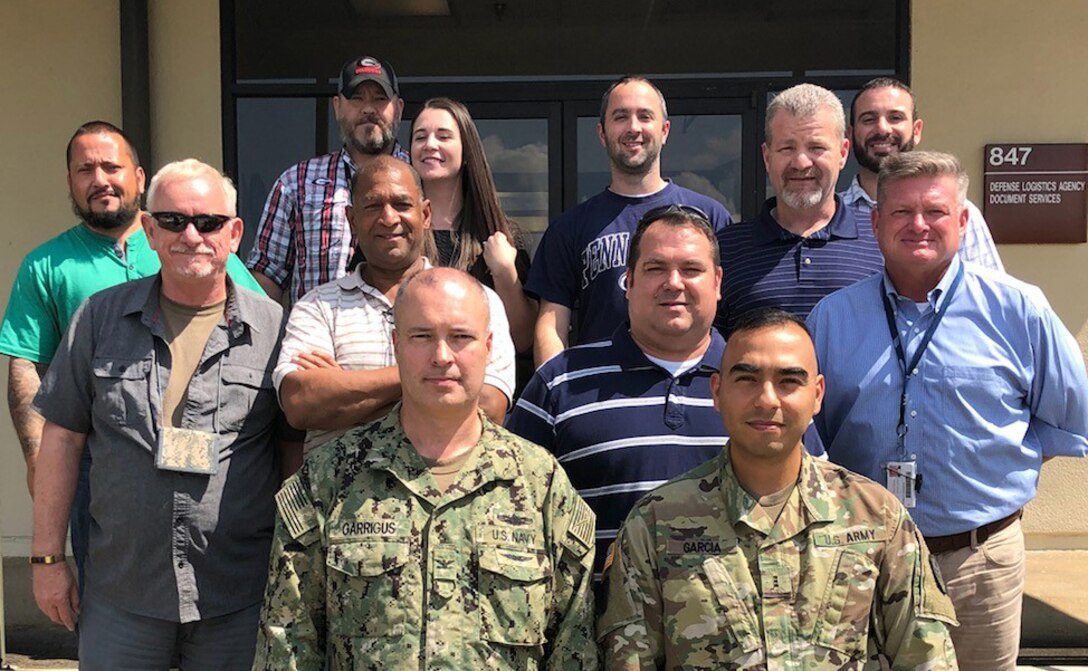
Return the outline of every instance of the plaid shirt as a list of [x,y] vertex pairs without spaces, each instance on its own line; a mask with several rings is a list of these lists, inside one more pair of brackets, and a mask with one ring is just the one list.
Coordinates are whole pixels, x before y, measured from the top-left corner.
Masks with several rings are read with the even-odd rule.
[[[252,270],[266,275],[287,292],[291,304],[313,288],[343,276],[355,246],[353,233],[345,213],[345,207],[350,204],[350,181],[356,170],[348,152],[343,149],[302,162],[286,170],[273,185],[258,225],[256,239],[246,264]],[[392,155],[406,162],[411,161],[408,154],[395,140]]]
[[[968,200],[966,204],[969,216],[965,233],[960,244],[959,255],[961,259],[1004,272],[1004,267],[988,227],[982,214],[976,206]],[[864,225],[871,220],[870,212],[877,204],[862,188],[856,176],[848,189],[839,194],[844,204],[853,210],[859,225]]]

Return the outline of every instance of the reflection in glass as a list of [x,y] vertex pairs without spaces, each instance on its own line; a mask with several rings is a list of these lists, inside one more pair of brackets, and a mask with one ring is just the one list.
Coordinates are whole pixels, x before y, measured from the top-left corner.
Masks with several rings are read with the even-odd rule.
[[[662,175],[679,185],[718,200],[737,219],[741,205],[741,173],[742,119],[740,115],[672,115],[670,133],[666,144],[662,151]],[[610,181],[609,165],[607,155],[598,138],[596,117],[579,117],[577,127],[578,139],[578,201],[582,202],[607,187]]]
[[282,172],[295,163],[314,156],[314,140],[317,114],[315,100],[311,98],[238,98],[237,103],[238,213],[245,224],[245,232],[238,254],[245,260],[253,241],[266,199],[274,182]]

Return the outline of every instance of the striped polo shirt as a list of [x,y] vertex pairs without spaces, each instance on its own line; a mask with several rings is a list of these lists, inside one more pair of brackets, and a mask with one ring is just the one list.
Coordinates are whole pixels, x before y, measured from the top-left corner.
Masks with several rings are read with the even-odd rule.
[[[273,382],[278,394],[284,377],[300,369],[291,359],[299,352],[322,351],[333,355],[338,365],[345,370],[371,370],[396,365],[392,340],[393,322],[393,303],[380,291],[363,280],[360,266],[351,273],[316,288],[295,304],[288,319],[277,365],[273,373]],[[515,352],[503,303],[500,297],[488,287],[483,287],[487,296],[492,334],[492,349],[485,373],[484,382],[502,391],[509,400],[513,397],[515,372],[514,365]],[[314,430],[308,433],[305,445],[307,451],[344,433],[346,429],[337,431]],[[425,259],[425,268],[432,267]]]
[[609,546],[630,509],[648,491],[716,456],[727,439],[722,419],[713,406],[709,377],[719,370],[725,340],[713,329],[711,343],[698,364],[675,377],[650,360],[633,340],[626,320],[609,339],[567,349],[538,368],[507,421],[507,429],[545,447],[558,458],[577,490],[597,514],[597,552],[595,570],[600,571]]
[[857,222],[851,209],[835,196],[836,211],[828,225],[807,237],[797,235],[781,227],[772,215],[777,198],[770,198],[756,218],[726,227],[718,233],[723,273],[722,296],[715,325],[728,338],[738,317],[748,310],[764,307],[778,307],[805,318],[820,299],[833,292],[883,270],[883,258],[870,225]]

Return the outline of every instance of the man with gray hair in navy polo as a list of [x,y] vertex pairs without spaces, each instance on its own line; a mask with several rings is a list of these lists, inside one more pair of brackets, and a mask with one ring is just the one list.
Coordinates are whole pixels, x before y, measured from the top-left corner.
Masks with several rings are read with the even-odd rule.
[[856,221],[852,210],[844,205],[834,191],[840,171],[846,164],[849,150],[843,106],[832,91],[810,84],[800,84],[778,94],[768,105],[762,154],[768,175],[776,196],[769,199],[755,218],[723,229],[718,234],[723,270],[722,299],[715,324],[727,338],[737,317],[752,308],[778,307],[803,318],[826,295],[879,271],[883,262],[868,223]]

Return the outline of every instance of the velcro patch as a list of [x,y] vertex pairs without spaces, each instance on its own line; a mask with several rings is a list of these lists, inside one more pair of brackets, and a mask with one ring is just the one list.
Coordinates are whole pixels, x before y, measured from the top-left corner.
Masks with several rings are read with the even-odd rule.
[[595,532],[595,515],[588,505],[579,497],[574,497],[575,507],[567,533],[568,538],[576,541],[580,548],[576,548],[569,543],[566,544],[578,557],[582,556],[594,546]]
[[288,480],[276,495],[277,508],[288,532],[293,539],[297,540],[304,534],[318,525],[317,516],[308,494],[297,477],[293,477]]
[[812,537],[814,545],[818,547],[835,547],[863,543],[883,542],[887,540],[887,530],[883,528],[874,529],[858,526],[837,531],[833,533],[814,533]]

